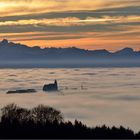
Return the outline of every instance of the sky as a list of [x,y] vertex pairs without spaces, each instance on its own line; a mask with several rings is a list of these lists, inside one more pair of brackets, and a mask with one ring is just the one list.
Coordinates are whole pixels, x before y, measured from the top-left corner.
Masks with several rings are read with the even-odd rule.
[[0,0],[0,40],[4,39],[4,38],[14,42],[19,43],[25,44],[31,46],[52,47],[68,47],[75,46],[81,48],[93,50],[96,49],[106,49],[112,51],[118,50],[125,47],[130,47],[136,50],[140,50],[140,0]]

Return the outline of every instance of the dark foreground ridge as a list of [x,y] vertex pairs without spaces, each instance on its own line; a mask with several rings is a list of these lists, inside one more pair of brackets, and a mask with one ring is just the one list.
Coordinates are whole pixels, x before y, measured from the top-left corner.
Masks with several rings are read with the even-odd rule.
[[136,134],[131,130],[125,128],[121,126],[118,128],[114,127],[110,128],[105,126],[105,125],[101,127],[95,127],[91,128],[84,125],[80,122],[76,120],[75,121],[74,123],[69,122],[71,121],[66,122],[64,121],[63,114],[59,111],[53,108],[41,105],[30,110],[19,107],[14,104],[10,104],[2,108],[1,113],[2,113],[0,125],[0,138],[48,138],[52,139],[59,138],[67,138],[71,139],[86,138],[106,139],[104,138],[121,139],[136,139],[140,138],[140,132]]

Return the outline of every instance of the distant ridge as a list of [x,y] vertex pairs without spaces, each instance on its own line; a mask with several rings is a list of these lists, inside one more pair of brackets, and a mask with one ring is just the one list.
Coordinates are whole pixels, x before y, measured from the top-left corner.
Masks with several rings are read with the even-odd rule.
[[140,66],[139,62],[140,58],[140,51],[135,51],[131,48],[125,48],[121,50],[117,51],[113,53],[106,50],[105,49],[101,50],[86,50],[74,47],[66,48],[53,48],[55,47],[50,48],[46,48],[42,49],[40,46],[30,47],[25,45],[13,43],[14,42],[9,42],[9,41],[5,39],[0,42],[0,67],[10,66],[13,67],[13,66],[18,67],[26,66],[41,67],[45,67],[53,65],[53,67],[66,66],[70,66],[74,67],[79,65],[80,67],[97,66]]

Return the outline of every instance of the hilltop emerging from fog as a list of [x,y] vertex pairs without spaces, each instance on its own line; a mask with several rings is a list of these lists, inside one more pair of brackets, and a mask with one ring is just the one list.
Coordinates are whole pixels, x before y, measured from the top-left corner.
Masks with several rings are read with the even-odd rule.
[[113,53],[106,50],[86,50],[74,47],[66,48],[45,48],[43,49],[37,46],[33,47],[32,48],[25,45],[17,44],[8,41],[8,40],[5,39],[0,42],[0,67],[133,67],[140,66],[139,60],[140,58],[140,51],[135,51],[131,48],[125,48],[121,50],[117,51]]

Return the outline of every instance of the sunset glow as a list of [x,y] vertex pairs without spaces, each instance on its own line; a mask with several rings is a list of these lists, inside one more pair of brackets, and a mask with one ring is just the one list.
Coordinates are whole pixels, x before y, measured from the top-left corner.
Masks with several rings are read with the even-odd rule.
[[117,50],[121,48],[127,47],[131,47],[137,50],[140,50],[140,0],[105,0],[81,0],[77,1],[73,0],[0,0],[0,40],[5,38],[11,41],[24,44],[31,46],[52,47],[69,47],[74,46],[87,49],[100,49],[104,48],[112,51]]

